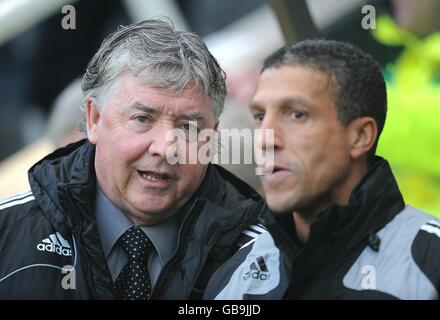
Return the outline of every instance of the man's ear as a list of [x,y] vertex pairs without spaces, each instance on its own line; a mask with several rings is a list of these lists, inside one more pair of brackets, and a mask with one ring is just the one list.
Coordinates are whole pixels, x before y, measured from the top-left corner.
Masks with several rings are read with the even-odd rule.
[[357,159],[362,156],[368,153],[373,147],[375,143],[377,138],[378,130],[376,122],[373,118],[369,117],[362,117],[354,120],[349,124],[348,128],[349,132],[350,154],[353,159]]
[[98,133],[97,133],[100,120],[100,112],[99,110],[95,99],[87,99],[85,105],[86,119],[86,123],[87,135],[88,139],[92,144],[96,144],[97,143]]

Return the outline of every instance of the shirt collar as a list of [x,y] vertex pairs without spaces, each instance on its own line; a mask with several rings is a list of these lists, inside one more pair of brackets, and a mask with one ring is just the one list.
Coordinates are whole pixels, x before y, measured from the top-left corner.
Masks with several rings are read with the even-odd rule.
[[[96,206],[96,215],[98,230],[102,245],[106,258],[108,257],[119,238],[128,229],[134,225],[123,212],[123,211],[114,204],[104,193],[99,187],[97,187]],[[172,217],[160,223],[154,225],[141,228],[146,234],[152,242],[163,265],[170,259],[175,250],[177,243],[177,236],[179,224],[179,220],[178,215],[173,215]]]
[[160,223],[153,225],[140,228],[146,233],[149,238],[153,244],[160,259],[163,266],[170,260],[176,249],[177,243],[178,228],[179,226],[178,220],[175,215],[166,220]]

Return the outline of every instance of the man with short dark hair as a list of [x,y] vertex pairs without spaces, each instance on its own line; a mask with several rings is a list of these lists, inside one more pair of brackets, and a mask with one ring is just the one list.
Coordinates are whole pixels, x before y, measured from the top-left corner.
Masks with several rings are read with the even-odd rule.
[[388,163],[375,154],[376,145],[385,122],[387,106],[386,87],[378,65],[373,58],[348,43],[323,40],[308,40],[282,48],[266,59],[250,108],[258,127],[264,130],[274,130],[274,144],[262,142],[261,149],[275,149],[273,171],[269,170],[262,180],[267,202],[290,237],[296,258],[292,259],[290,286],[284,298],[320,299],[438,299],[440,287],[440,222],[435,218],[405,204]]
[[[257,295],[261,298],[280,298],[287,286],[279,280],[282,267],[275,263],[280,254],[266,220],[267,206],[253,189],[220,167],[197,160],[194,164],[188,161],[170,162],[181,147],[185,147],[177,159],[187,159],[190,151],[200,152],[204,143],[190,137],[193,130],[216,130],[226,94],[224,73],[201,39],[194,33],[176,30],[171,23],[161,20],[147,20],[120,29],[106,39],[90,62],[82,81],[84,100],[84,119],[82,129],[86,131],[88,139],[60,148],[37,163],[28,171],[31,191],[14,196],[0,203],[0,298],[27,299],[122,299],[126,300],[206,298],[241,299]],[[227,286],[239,286],[232,274],[240,265],[251,266],[257,257],[264,264],[266,281],[249,276],[238,290],[222,290]],[[184,135],[176,149],[168,134],[177,130]]]

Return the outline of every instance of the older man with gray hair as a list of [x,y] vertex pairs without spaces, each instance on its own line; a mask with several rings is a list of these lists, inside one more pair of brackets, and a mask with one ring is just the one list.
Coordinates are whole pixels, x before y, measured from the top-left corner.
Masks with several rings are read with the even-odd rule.
[[178,129],[184,134],[187,150],[199,150],[201,145],[198,139],[190,139],[190,130],[216,129],[226,94],[224,73],[201,39],[193,33],[175,30],[172,24],[163,20],[149,20],[121,28],[106,39],[90,62],[82,81],[84,121],[82,127],[88,138],[59,149],[42,159],[29,170],[30,191],[19,194],[0,203],[0,298],[91,299],[178,299],[201,298],[211,299],[280,298],[287,284],[279,277],[285,265],[279,263],[282,242],[262,200],[250,187],[220,167],[200,162],[188,163],[182,161],[172,164],[166,160],[173,143],[167,136],[170,131]]

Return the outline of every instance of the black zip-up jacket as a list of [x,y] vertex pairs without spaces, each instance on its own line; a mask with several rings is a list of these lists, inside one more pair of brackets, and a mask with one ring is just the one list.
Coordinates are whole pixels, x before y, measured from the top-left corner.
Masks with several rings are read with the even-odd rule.
[[[57,150],[40,161],[29,170],[30,191],[10,198],[0,203],[0,299],[114,299],[113,285],[98,235],[94,209],[96,190],[96,178],[94,168],[94,146],[84,140]],[[152,293],[152,299],[177,299],[200,298],[220,298],[241,299],[252,297],[275,299],[281,298],[287,286],[281,279],[281,274],[287,274],[288,264],[279,265],[279,259],[287,249],[278,250],[278,245],[283,246],[275,225],[268,223],[267,208],[263,200],[249,187],[231,174],[218,166],[210,165],[202,183],[192,198],[182,209],[183,221],[179,229],[177,251],[161,272]],[[241,296],[221,290],[234,279],[231,275],[235,269],[246,265],[249,270]],[[257,277],[251,266],[258,262],[261,270]]]
[[389,166],[384,159],[377,157],[369,172],[352,193],[347,206],[334,205],[323,211],[312,225],[307,243],[301,243],[296,236],[293,219],[290,214],[277,217],[282,226],[292,226],[286,229],[292,240],[292,245],[297,253],[293,263],[291,274],[291,284],[284,298],[291,299],[438,299],[440,288],[440,220],[405,204]]

